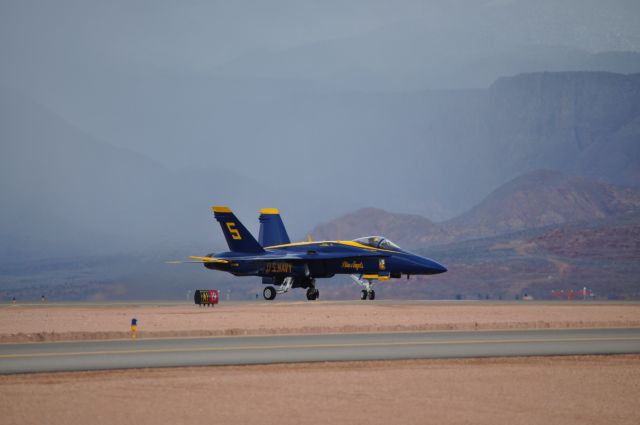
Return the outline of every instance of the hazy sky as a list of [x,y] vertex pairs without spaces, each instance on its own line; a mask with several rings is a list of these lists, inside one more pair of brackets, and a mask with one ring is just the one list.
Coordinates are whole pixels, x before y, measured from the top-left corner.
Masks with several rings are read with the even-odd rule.
[[524,44],[561,44],[593,51],[612,50],[637,50],[640,45],[638,25],[640,3],[633,0],[602,1],[594,0],[545,0],[532,2],[524,0],[404,1],[359,0],[341,1],[276,0],[272,1],[78,1],[53,1],[3,1],[0,7],[0,49],[3,59],[3,70],[13,77],[17,72],[44,84],[49,77],[62,78],[59,72],[81,77],[84,72],[95,72],[98,66],[108,70],[134,72],[141,67],[157,67],[160,72],[210,72],[229,61],[265,51],[273,52],[326,40],[338,40],[362,36],[376,38],[375,32],[389,29],[401,38],[413,30],[415,37],[425,35],[438,36],[444,46],[461,34],[480,36],[479,40],[468,39],[464,41],[482,43],[497,40],[488,33],[497,32],[501,38]]

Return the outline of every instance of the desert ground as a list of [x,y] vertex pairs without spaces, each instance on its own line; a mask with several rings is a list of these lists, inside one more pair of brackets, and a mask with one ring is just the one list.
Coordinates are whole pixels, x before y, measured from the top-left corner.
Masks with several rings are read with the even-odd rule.
[[71,423],[130,424],[221,423],[300,424],[364,423],[371,424],[471,424],[640,424],[640,355],[619,356],[551,357],[332,363],[130,370],[0,376],[0,416],[3,424],[66,424]]
[[[547,357],[321,363],[127,370],[10,375],[0,376],[0,419],[1,424],[80,423],[109,424],[149,424],[198,422],[282,424],[295,423],[352,423],[551,424],[640,424],[640,355],[617,356]],[[605,327],[640,327],[640,304],[595,302],[373,302],[327,302],[225,303],[210,309],[184,303],[68,304],[1,305],[0,310],[0,342],[25,342],[119,338],[130,338],[130,318],[138,318],[139,338],[346,332]]]
[[574,302],[425,302],[416,301],[335,302],[285,302],[223,303],[213,308],[200,307],[189,304],[67,304],[3,305],[0,309],[0,342],[22,342],[126,338],[130,336],[131,318],[138,319],[138,338],[193,336],[252,335],[306,333],[408,331],[515,329],[540,328],[640,327],[640,303]]

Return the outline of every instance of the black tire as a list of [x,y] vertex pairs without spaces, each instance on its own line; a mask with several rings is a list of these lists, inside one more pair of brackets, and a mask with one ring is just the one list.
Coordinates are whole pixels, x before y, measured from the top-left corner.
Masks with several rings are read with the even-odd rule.
[[307,299],[311,301],[316,300],[319,298],[319,292],[317,289],[313,288],[308,288],[306,293]]
[[375,300],[375,291],[371,290],[368,295],[369,300]]
[[265,300],[270,300],[268,301],[275,299],[276,295],[276,291],[274,287],[272,286],[267,286],[263,291],[263,296]]
[[362,290],[361,293],[361,300],[366,300],[368,294],[366,290]]

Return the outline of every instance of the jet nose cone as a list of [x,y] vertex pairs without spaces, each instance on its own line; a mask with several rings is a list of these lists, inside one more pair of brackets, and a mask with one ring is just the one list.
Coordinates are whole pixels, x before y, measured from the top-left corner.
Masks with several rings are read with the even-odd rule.
[[443,273],[448,271],[446,267],[434,261],[431,261],[432,264],[431,267],[435,272],[436,273]]
[[422,258],[421,265],[426,269],[426,273],[424,274],[438,274],[442,273],[447,272],[447,268],[441,264],[433,260],[426,258]]

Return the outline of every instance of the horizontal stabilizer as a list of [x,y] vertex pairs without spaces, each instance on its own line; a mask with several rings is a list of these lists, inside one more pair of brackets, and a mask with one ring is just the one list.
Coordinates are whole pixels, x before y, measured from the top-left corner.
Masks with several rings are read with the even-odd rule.
[[190,260],[195,260],[203,262],[225,263],[229,263],[229,261],[224,259],[219,259],[212,257],[211,257],[210,257],[189,256]]
[[205,263],[229,263],[229,261],[227,260],[210,257],[189,256],[190,261],[181,260],[169,261],[164,262],[167,264],[173,264],[194,263],[200,264]]

